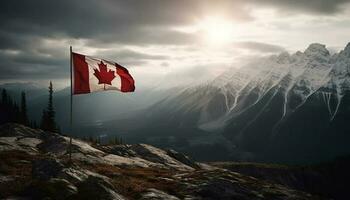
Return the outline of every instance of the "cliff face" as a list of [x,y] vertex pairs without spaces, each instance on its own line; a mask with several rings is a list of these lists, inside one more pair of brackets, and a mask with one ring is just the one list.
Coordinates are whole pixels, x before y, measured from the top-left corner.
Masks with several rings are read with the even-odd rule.
[[0,127],[0,198],[11,199],[143,199],[283,199],[320,199],[315,196],[277,184],[247,176],[221,168],[195,162],[186,156],[173,150],[163,150],[146,144],[99,146],[93,146],[86,142],[73,138],[72,155],[72,163],[68,159],[67,150],[69,139],[60,135],[15,124],[7,124]]

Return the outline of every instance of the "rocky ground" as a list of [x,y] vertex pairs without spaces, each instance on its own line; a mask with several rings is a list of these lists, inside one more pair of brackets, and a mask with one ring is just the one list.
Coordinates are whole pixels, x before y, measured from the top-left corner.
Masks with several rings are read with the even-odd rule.
[[219,165],[215,166],[201,163],[196,163],[186,156],[172,150],[164,150],[145,144],[123,145],[113,145],[105,146],[93,145],[81,140],[73,139],[72,154],[72,159],[70,163],[67,151],[69,142],[69,138],[57,134],[16,124],[6,124],[0,127],[0,199],[7,199],[148,199],[165,199],[169,200],[184,199],[241,199],[245,200],[264,199],[326,199],[321,197],[298,190],[264,179],[259,179],[223,168]]

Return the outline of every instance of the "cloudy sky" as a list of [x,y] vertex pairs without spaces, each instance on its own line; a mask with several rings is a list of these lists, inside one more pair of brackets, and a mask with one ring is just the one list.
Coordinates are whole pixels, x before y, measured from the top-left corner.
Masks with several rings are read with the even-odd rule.
[[0,83],[22,81],[30,81],[42,84],[52,79],[60,87],[69,86],[69,46],[73,45],[73,51],[117,61],[129,69],[136,79],[137,87],[165,87],[186,84],[192,81],[204,81],[209,80],[231,67],[240,67],[249,60],[285,51],[304,50],[310,43],[317,42],[325,44],[332,51],[341,50],[350,40],[350,2],[346,0],[236,0],[229,1],[183,0],[81,0],[61,0],[57,1],[39,0],[24,1],[13,0],[0,2]]

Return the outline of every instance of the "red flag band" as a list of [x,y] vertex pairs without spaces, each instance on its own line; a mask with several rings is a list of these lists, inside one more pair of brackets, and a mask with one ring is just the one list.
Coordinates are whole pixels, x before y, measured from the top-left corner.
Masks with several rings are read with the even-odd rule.
[[73,94],[81,94],[90,93],[98,91],[111,90],[118,90],[122,92],[133,92],[135,89],[135,83],[133,77],[129,74],[128,70],[117,63],[105,60],[75,53],[72,53],[73,63],[73,75],[74,79],[73,86]]

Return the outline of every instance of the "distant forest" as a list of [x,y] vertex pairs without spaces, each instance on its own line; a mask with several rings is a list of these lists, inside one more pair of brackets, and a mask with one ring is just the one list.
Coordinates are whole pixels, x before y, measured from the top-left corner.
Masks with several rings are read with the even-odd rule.
[[11,123],[9,122],[18,123],[35,128],[40,128],[46,131],[56,132],[60,132],[59,126],[57,124],[55,120],[55,111],[53,105],[53,85],[51,81],[48,90],[49,88],[48,102],[47,106],[42,112],[42,117],[39,125],[36,121],[29,119],[27,110],[26,93],[22,90],[21,95],[20,102],[16,102],[6,89],[1,89],[0,110],[0,125],[6,123]]
[[[45,131],[56,132],[61,134],[59,126],[56,122],[55,117],[55,111],[53,101],[53,85],[51,81],[48,88],[48,100],[46,108],[42,110],[42,116],[39,124],[35,120],[31,120],[28,116],[27,104],[26,97],[26,93],[22,90],[21,95],[20,102],[17,102],[13,96],[5,89],[0,89],[1,93],[0,104],[0,125],[7,123],[17,123],[25,125],[35,129],[39,128]],[[93,144],[124,144],[124,140],[120,137],[116,136],[107,138],[107,140],[101,141],[100,137],[87,136],[83,136],[81,139],[89,142]]]

